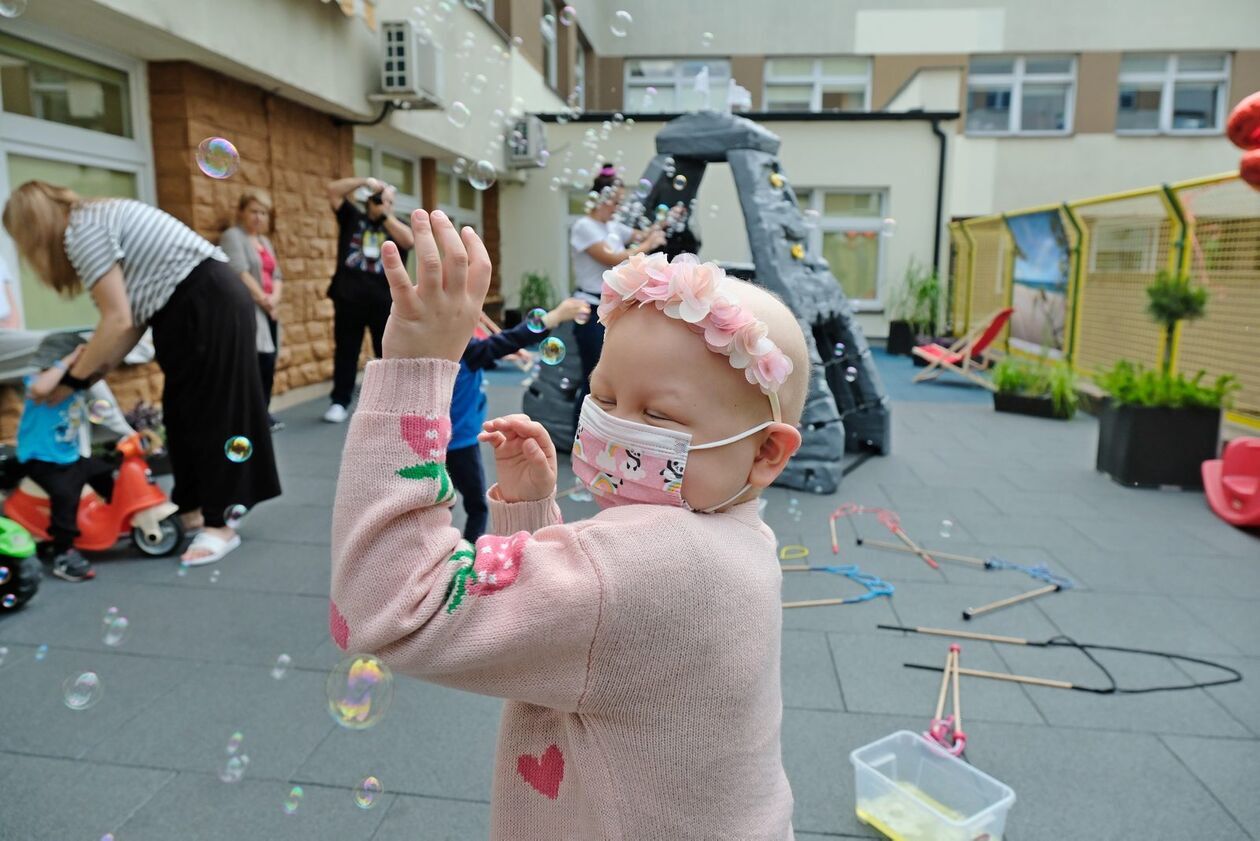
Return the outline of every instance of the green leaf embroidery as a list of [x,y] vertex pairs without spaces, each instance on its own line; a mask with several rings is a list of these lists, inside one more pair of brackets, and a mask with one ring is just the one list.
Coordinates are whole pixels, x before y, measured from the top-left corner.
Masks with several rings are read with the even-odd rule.
[[434,462],[423,463],[396,470],[396,474],[404,478],[420,480],[427,479],[433,479],[439,481],[439,492],[435,503],[445,502],[453,498],[453,492],[448,474],[444,465]]
[[452,613],[461,605],[466,593],[466,588],[469,580],[475,576],[473,565],[475,556],[472,545],[465,541],[461,541],[458,548],[448,559],[448,563],[461,563],[460,567],[455,573],[448,584],[445,599],[447,613]]

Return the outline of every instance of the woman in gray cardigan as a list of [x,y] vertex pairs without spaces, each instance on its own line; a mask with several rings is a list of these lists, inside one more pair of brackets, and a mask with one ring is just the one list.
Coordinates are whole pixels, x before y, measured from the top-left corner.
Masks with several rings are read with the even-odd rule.
[[[237,224],[224,231],[220,240],[220,246],[227,256],[232,269],[240,274],[241,279],[256,303],[258,357],[266,401],[270,402],[278,350],[278,333],[277,310],[281,298],[282,276],[273,246],[264,233],[269,227],[272,204],[269,194],[259,188],[247,188],[239,198]],[[275,432],[283,428],[283,423],[269,415],[271,430]]]

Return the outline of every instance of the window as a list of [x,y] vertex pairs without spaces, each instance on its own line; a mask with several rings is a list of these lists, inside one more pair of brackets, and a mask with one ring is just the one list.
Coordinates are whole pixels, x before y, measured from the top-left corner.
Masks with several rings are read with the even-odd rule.
[[371,147],[358,144],[354,144],[354,176],[362,178],[370,177],[372,174],[372,161],[373,151]]
[[866,58],[852,57],[830,57],[826,58],[773,58],[766,61],[765,111],[865,111],[869,106],[870,61]]
[[543,15],[540,22],[540,29],[542,38],[543,60],[543,65],[547,83],[552,89],[556,89],[558,85],[557,13],[556,5],[554,0],[543,0]]
[[375,177],[395,187],[397,191],[395,202],[395,215],[405,220],[413,210],[420,206],[417,162],[415,157],[386,149],[369,139],[355,144],[353,153],[354,173],[356,177]]
[[[8,22],[0,38],[0,202],[13,188],[35,178],[69,187],[84,196],[137,198],[151,203],[154,199],[151,140],[145,107],[147,100],[144,65],[137,61],[21,20]],[[68,301],[50,291],[19,257],[8,235],[0,228],[0,271],[17,279],[12,288],[19,322],[27,329],[38,330],[92,327],[99,316],[87,294]]]
[[72,56],[57,50],[0,33],[0,96],[5,113],[17,114],[123,137],[133,137],[127,72]]
[[1167,133],[1210,134],[1220,133],[1223,124],[1229,64],[1228,56],[1220,54],[1126,54],[1120,63],[1116,133],[1141,134]]
[[466,225],[472,227],[480,233],[482,229],[481,204],[481,194],[469,184],[466,178],[455,175],[449,167],[439,166],[437,174],[437,198],[438,206],[452,221],[458,229]]
[[585,43],[585,38],[579,38],[576,51],[573,73],[574,93],[578,93],[578,100],[577,105],[585,109],[587,88],[586,84],[587,52],[590,48]]
[[966,124],[966,133],[984,135],[1026,134],[1039,135],[1066,134],[1070,132],[1075,90],[1075,60],[1070,56],[1038,56],[1021,57],[997,56],[972,56],[969,69]]
[[730,61],[723,59],[696,60],[688,59],[628,59],[625,63],[625,81],[624,110],[633,113],[675,113],[702,110],[711,107],[711,91],[719,104],[725,104],[730,76]]
[[798,203],[808,218],[817,214],[808,233],[808,248],[812,256],[826,258],[834,276],[838,278],[847,298],[859,309],[878,309],[883,272],[885,192],[873,190],[832,190],[814,189],[797,191]]
[[1091,248],[1089,268],[1091,272],[1135,273],[1150,274],[1156,270],[1160,223],[1144,218],[1109,218],[1095,224],[1091,234]]

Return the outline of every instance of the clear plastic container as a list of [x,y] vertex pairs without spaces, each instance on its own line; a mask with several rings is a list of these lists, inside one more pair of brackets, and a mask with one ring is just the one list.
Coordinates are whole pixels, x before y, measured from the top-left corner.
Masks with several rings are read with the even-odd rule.
[[859,819],[894,841],[1001,841],[1008,812],[1015,799],[1013,789],[946,752],[920,735],[907,731],[899,731],[851,752],[850,758],[855,770],[856,812]]

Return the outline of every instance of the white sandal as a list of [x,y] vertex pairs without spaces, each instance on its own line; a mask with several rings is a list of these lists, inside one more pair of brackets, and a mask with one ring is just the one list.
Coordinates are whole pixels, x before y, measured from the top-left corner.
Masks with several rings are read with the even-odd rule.
[[239,535],[234,535],[230,540],[225,540],[209,532],[203,531],[197,534],[185,554],[195,550],[208,551],[210,554],[186,560],[181,559],[181,563],[186,566],[198,566],[217,562],[241,545],[241,539]]

